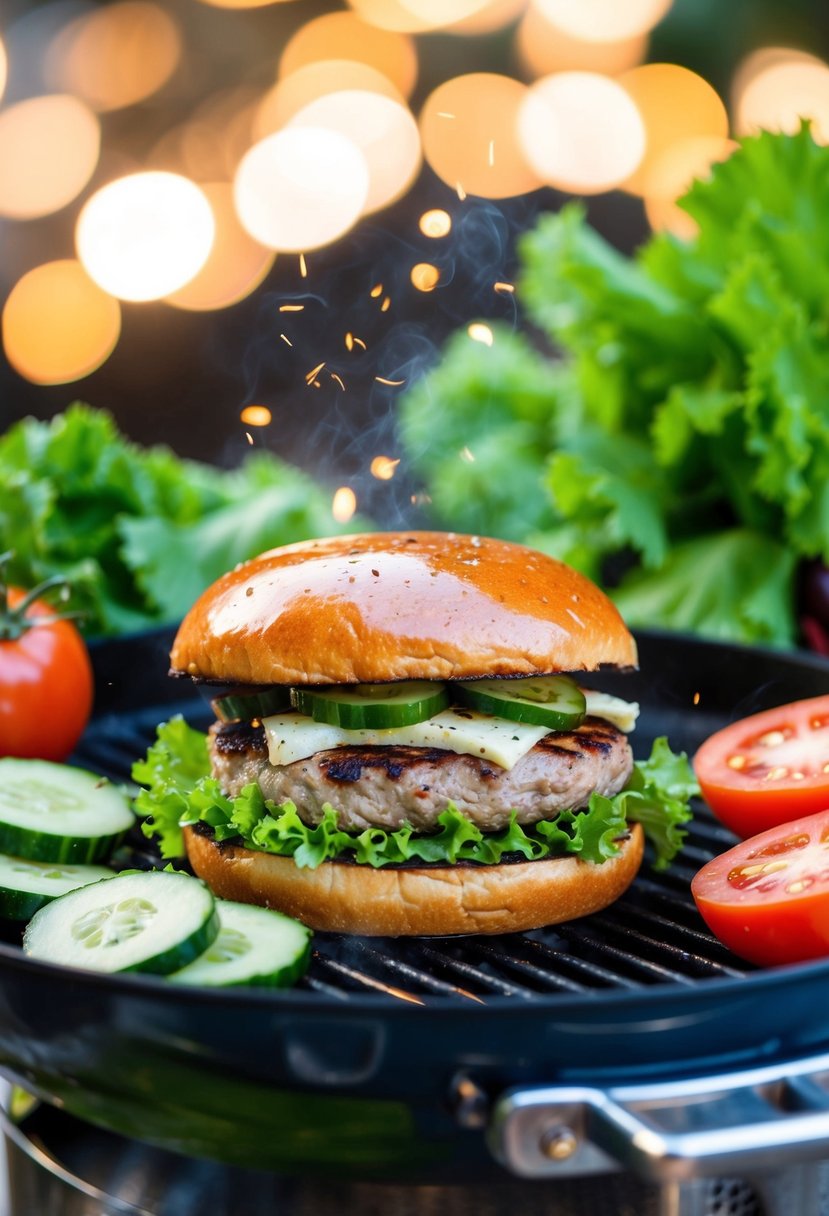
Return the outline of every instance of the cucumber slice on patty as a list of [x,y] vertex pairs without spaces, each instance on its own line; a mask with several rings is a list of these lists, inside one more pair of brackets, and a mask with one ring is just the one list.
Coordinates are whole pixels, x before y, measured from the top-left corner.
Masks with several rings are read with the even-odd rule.
[[102,972],[146,972],[163,975],[182,969],[212,944],[220,928],[212,893],[198,880],[186,875],[156,871],[144,873],[125,873],[74,891],[52,901],[36,913],[24,932],[23,949],[30,957]]
[[586,705],[584,694],[570,677],[556,675],[513,679],[490,679],[452,684],[453,690],[459,701],[478,711],[521,722],[547,727],[552,731],[570,731],[579,726],[585,717]]
[[125,795],[105,779],[84,770],[51,762],[8,758],[0,759],[0,852],[32,860],[87,863],[105,859],[135,820]]
[[39,862],[0,854],[0,918],[25,921],[48,902],[82,886],[114,877],[114,872],[99,866],[75,865],[57,862]]
[[310,958],[311,931],[300,923],[278,912],[254,905],[218,900],[216,905],[220,921],[219,933],[212,945],[192,963],[169,977],[171,982],[195,986],[224,987],[244,985],[257,986],[287,987],[296,982],[305,972]]
[[290,688],[275,685],[274,687],[250,690],[240,689],[214,699],[211,703],[216,716],[223,721],[230,722],[241,720],[248,721],[286,710],[291,708]]
[[292,689],[292,700],[296,709],[317,721],[347,729],[390,729],[412,725],[425,720],[449,706],[449,696],[446,686],[440,682],[424,681],[400,681],[386,684],[363,684],[325,687],[296,687]]

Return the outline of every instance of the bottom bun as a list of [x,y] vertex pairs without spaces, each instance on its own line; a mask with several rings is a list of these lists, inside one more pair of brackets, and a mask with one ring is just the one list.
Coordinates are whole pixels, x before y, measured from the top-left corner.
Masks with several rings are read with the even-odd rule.
[[645,843],[640,825],[632,824],[630,835],[619,842],[620,852],[600,865],[567,856],[512,864],[385,868],[329,861],[315,869],[299,868],[292,860],[225,842],[220,844],[205,835],[185,828],[186,853],[195,872],[220,898],[264,905],[290,915],[316,930],[373,936],[496,934],[526,930],[581,917],[608,906],[625,891],[638,871]]

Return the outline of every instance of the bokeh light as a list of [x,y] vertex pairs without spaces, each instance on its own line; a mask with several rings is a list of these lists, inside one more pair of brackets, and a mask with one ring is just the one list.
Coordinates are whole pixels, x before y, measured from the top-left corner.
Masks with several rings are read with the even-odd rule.
[[440,271],[434,264],[424,262],[415,264],[411,269],[410,278],[412,285],[421,292],[427,293],[435,289],[440,280]]
[[278,131],[288,124],[295,115],[318,98],[345,91],[373,91],[402,103],[405,99],[388,77],[370,65],[351,60],[326,60],[310,64],[283,78],[265,94],[257,110],[253,128],[255,137],[260,138]]
[[534,78],[560,71],[577,70],[597,72],[612,75],[628,70],[643,61],[647,52],[649,39],[647,33],[634,34],[630,37],[613,41],[593,41],[576,38],[550,23],[540,10],[531,5],[523,16],[515,35],[515,50],[524,75]]
[[231,183],[202,183],[201,187],[211,206],[215,222],[215,237],[207,260],[199,272],[180,289],[166,297],[168,303],[183,309],[197,311],[218,309],[232,305],[247,297],[259,286],[274,264],[275,254],[254,240],[241,225],[236,212]]
[[347,523],[353,518],[357,508],[357,500],[354,492],[349,486],[342,486],[336,490],[333,496],[331,509],[334,520],[339,523]]
[[434,90],[427,100],[420,115],[420,123],[424,154],[434,172],[448,185],[464,192],[492,199],[511,197],[529,192],[540,185],[538,177],[526,160],[516,136],[518,114],[527,93],[526,86],[509,77],[490,73],[474,73],[451,79]]
[[315,127],[291,128],[276,133],[255,144],[241,161],[235,180],[235,202],[242,224],[255,239],[275,250],[301,252],[327,245],[351,228],[364,209],[370,185],[369,170],[364,156],[352,141],[337,132]]
[[802,119],[811,120],[813,136],[818,143],[829,143],[829,66],[820,61],[789,57],[767,64],[746,81],[738,93],[736,86],[734,99],[735,129],[739,135],[753,134],[762,129],[792,133],[798,129]]
[[424,236],[434,239],[439,239],[448,235],[452,227],[452,221],[450,216],[444,209],[430,209],[422,214],[419,220],[419,227]]
[[55,89],[72,94],[84,100],[96,111],[116,110],[136,103],[154,94],[170,79],[180,60],[182,47],[180,29],[171,15],[157,4],[138,0],[124,0],[82,15],[67,25],[53,41],[46,58],[46,72]]
[[400,459],[395,459],[382,455],[378,455],[372,459],[370,466],[370,474],[379,480],[388,481],[393,478],[400,463]]
[[177,290],[196,275],[208,259],[215,233],[215,223],[212,210],[205,194],[185,177],[165,172],[144,172],[120,178],[94,193],[81,210],[76,229],[76,243],[78,256],[89,274],[105,291],[118,298],[135,302],[159,299]]
[[246,425],[256,427],[264,427],[269,425],[272,420],[272,414],[270,409],[266,406],[253,404],[243,408],[240,413],[240,421]]
[[689,138],[708,136],[725,139],[729,129],[728,116],[723,102],[712,86],[695,72],[675,64],[660,63],[643,65],[621,75],[618,80],[636,104],[644,122],[647,144],[645,154],[636,170],[624,183],[624,188],[632,193],[648,197],[656,192],[651,178],[655,167],[671,146]]
[[731,110],[733,114],[738,107],[741,96],[754,79],[773,67],[783,64],[802,63],[821,64],[823,61],[815,55],[800,49],[772,45],[759,48],[744,56],[737,65],[732,77],[731,88]]
[[369,213],[386,206],[404,193],[417,175],[421,162],[420,134],[417,124],[406,106],[378,93],[359,90],[349,90],[328,95],[310,103],[292,119],[292,126],[324,128],[341,134],[352,141],[363,152],[369,172],[369,187],[363,211]]
[[482,322],[473,322],[467,328],[468,336],[474,341],[487,346],[493,346],[494,338],[493,332],[489,325]]
[[100,126],[97,118],[83,102],[67,95],[57,94],[27,99],[0,112],[0,214],[14,219],[31,219],[55,212],[74,200],[88,183],[97,165],[100,151]]
[[349,4],[365,21],[382,29],[413,33],[445,28],[469,19],[489,5],[490,0],[348,0]]
[[118,341],[121,325],[121,311],[118,302],[96,285],[76,260],[67,259],[43,264],[25,274],[12,289],[4,305],[2,316],[2,340],[7,359],[20,375],[35,384],[46,385],[69,383],[90,374],[106,360]]
[[149,159],[154,167],[182,173],[198,182],[231,179],[239,162],[253,141],[254,120],[264,92],[251,86],[240,86],[221,91],[208,97],[186,121],[169,129],[154,146]]
[[519,135],[526,156],[541,179],[559,189],[588,194],[606,191],[629,177],[641,160],[645,150],[645,130],[636,105],[621,86],[609,78],[594,73],[568,72],[546,76],[530,87],[519,115]]
[[588,41],[613,42],[647,33],[662,19],[671,7],[672,0],[532,0],[548,21],[572,37]]
[[212,7],[235,10],[260,8],[267,7],[274,4],[286,3],[290,3],[292,0],[202,0],[202,2]]
[[351,12],[332,12],[320,16],[303,25],[287,43],[280,59],[279,76],[283,78],[314,62],[329,60],[343,60],[360,62],[381,72],[392,82],[404,97],[409,97],[414,89],[418,73],[417,53],[413,40],[407,35],[390,30],[383,30],[367,23]]
[[645,199],[645,209],[650,225],[656,230],[667,230],[682,239],[692,239],[697,233],[697,222],[675,202],[688,191],[694,179],[706,178],[714,164],[726,160],[738,146],[735,141],[714,136],[698,136],[679,141],[668,148],[653,166],[650,178],[653,193]]
[[480,36],[497,31],[517,20],[527,7],[528,0],[488,0],[484,5],[472,13],[448,26],[446,32],[452,34],[468,36]]

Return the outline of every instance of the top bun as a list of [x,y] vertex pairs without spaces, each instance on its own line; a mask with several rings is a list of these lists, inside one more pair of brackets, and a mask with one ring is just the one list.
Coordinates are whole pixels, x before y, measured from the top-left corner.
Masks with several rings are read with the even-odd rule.
[[602,666],[633,667],[638,662],[635,644],[613,603],[589,579],[557,560],[521,545],[482,537],[433,532],[388,532],[335,537],[298,543],[270,551],[237,567],[206,590],[183,620],[171,651],[171,672],[226,684],[279,684],[374,683],[405,679],[465,679],[594,670]]

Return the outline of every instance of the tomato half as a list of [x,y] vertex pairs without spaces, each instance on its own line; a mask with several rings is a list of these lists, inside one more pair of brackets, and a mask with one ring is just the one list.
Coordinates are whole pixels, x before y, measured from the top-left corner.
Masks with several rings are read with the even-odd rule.
[[791,703],[750,716],[732,724],[709,737],[696,752],[693,765],[704,798],[718,817],[739,836],[748,837],[776,825],[829,807],[829,699],[828,695]]
[[[25,611],[25,621],[33,623],[16,637],[0,638],[0,755],[63,761],[70,755],[81,735],[90,715],[93,699],[93,675],[89,655],[83,639],[71,621],[59,619],[47,604],[37,600]],[[9,587],[8,606],[12,611],[24,598],[23,592]]]
[[712,932],[739,957],[763,965],[789,963],[829,956],[829,810],[779,826],[746,840],[707,863],[692,880],[691,890],[699,910]]

